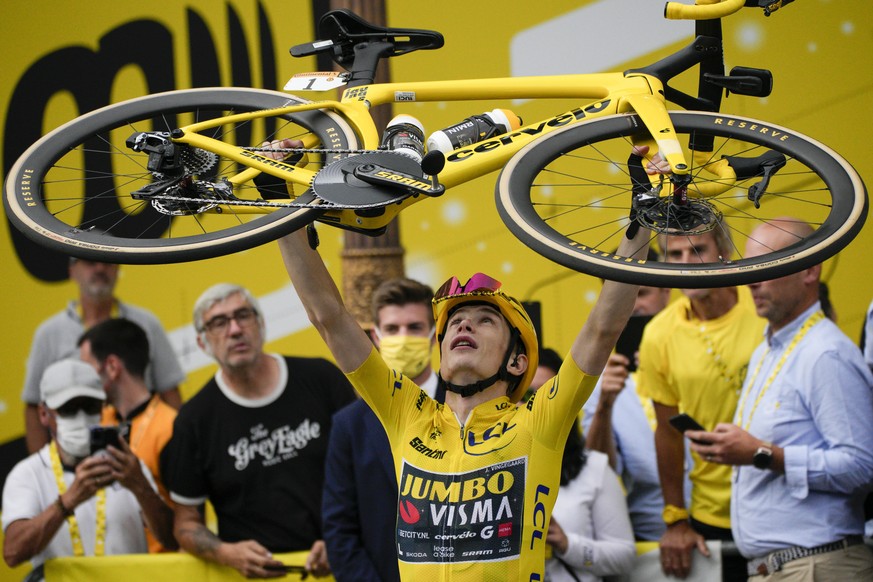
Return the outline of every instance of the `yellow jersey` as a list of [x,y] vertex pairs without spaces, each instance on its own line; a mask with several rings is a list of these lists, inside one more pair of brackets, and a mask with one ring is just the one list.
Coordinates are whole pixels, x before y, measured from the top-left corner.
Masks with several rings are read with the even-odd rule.
[[[694,317],[689,299],[683,295],[656,315],[644,330],[639,353],[640,364],[636,379],[639,393],[661,404],[678,407],[680,412],[686,412],[708,430],[713,430],[719,422],[732,422],[752,352],[762,342],[766,320],[758,316],[748,287],[737,287],[738,301],[727,313],[715,319],[703,321]],[[690,514],[696,519],[713,527],[730,528],[731,466],[707,462],[692,452],[693,464],[689,475],[692,483]]]
[[570,356],[566,358],[557,376],[545,384],[525,405],[517,406],[504,396],[475,407],[463,425],[448,406],[436,402],[409,379],[387,366],[375,349],[361,367],[347,376],[379,418],[387,433],[391,447],[399,487],[398,516],[395,534],[401,578],[405,580],[498,582],[544,580],[545,537],[558,490],[562,455],[568,434],[582,406],[594,388],[598,377],[584,375]]

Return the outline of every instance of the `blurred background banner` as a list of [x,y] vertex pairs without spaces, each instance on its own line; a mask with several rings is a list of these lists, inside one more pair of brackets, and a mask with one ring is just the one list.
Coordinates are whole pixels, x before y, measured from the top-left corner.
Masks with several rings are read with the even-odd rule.
[[[294,73],[329,68],[331,63],[290,57],[288,47],[315,39],[315,21],[331,6],[327,0],[200,0],[196,2],[135,3],[94,0],[86,6],[76,2],[8,3],[4,8],[0,97],[2,178],[19,154],[42,134],[86,111],[148,93],[202,86],[246,86],[280,89]],[[633,68],[670,53],[691,40],[694,23],[664,20],[661,0],[558,0],[536,3],[508,0],[499,3],[446,0],[428,3],[386,0],[388,26],[433,29],[445,35],[445,47],[389,60],[393,81],[595,72]],[[869,4],[847,0],[803,0],[765,18],[760,10],[747,9],[724,22],[727,68],[738,65],[771,69],[776,80],[772,96],[762,99],[730,95],[722,110],[784,125],[814,137],[848,158],[869,185],[873,172],[869,137],[873,131],[873,24]],[[570,272],[530,251],[506,230],[494,209],[494,174],[404,211],[399,228],[407,275],[436,287],[453,273],[463,278],[481,269],[503,281],[505,288],[522,300],[540,302],[543,343],[565,353],[598,294],[600,280]],[[190,264],[122,267],[117,294],[123,301],[148,308],[162,320],[189,376],[181,391],[185,399],[213,373],[215,367],[197,350],[191,325],[191,305],[203,290],[219,281],[232,281],[249,287],[264,303],[271,350],[301,355],[328,355],[326,348],[307,322],[273,244],[234,255]],[[77,295],[75,286],[67,280],[66,258],[48,253],[13,231],[6,220],[0,220],[1,299],[4,328],[0,355],[4,377],[0,389],[0,481],[23,452],[23,405],[20,399],[27,356],[35,327]],[[823,271],[844,332],[857,339],[873,289],[866,277],[873,265],[869,227],[849,247],[828,263]],[[403,104],[394,111],[418,116],[428,133],[496,107],[510,108],[529,123],[575,107],[575,103],[521,101],[444,104]],[[341,279],[342,232],[321,226],[322,253],[337,281]]]

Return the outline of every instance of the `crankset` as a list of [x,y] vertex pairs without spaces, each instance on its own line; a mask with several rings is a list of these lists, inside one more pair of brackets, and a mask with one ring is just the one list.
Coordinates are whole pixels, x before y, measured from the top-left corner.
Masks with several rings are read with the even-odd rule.
[[390,151],[381,151],[356,155],[329,164],[317,173],[311,185],[316,196],[330,203],[349,208],[361,207],[366,208],[382,207],[401,202],[411,196],[425,195],[430,196],[440,196],[444,191],[444,187],[426,177],[419,163],[402,154]]

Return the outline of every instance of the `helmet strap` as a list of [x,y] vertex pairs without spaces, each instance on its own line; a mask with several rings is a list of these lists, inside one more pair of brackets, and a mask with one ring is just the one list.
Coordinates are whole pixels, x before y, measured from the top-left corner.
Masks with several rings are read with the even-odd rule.
[[[510,340],[503,360],[497,372],[492,376],[469,385],[459,385],[451,383],[444,379],[437,372],[438,382],[444,386],[446,390],[458,394],[463,397],[469,397],[486,389],[493,385],[499,380],[505,380],[509,385],[508,395],[512,391],[513,387],[522,379],[507,372],[507,366],[515,351],[517,345],[520,339],[520,332],[514,327],[512,327]],[[517,354],[513,361],[517,361]]]
[[457,385],[449,382],[444,379],[438,373],[438,382],[442,384],[446,390],[458,394],[463,397],[468,397],[482,391],[491,386],[501,379],[501,374],[498,372],[490,377],[468,385]]

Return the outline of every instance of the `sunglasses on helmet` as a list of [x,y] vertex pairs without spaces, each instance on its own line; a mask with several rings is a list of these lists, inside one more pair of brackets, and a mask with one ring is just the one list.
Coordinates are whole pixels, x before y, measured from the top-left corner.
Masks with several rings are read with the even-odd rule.
[[436,301],[454,296],[467,294],[477,292],[493,292],[498,290],[502,284],[497,280],[482,273],[475,273],[467,282],[462,285],[457,277],[453,277],[446,281],[436,292],[433,299]]

